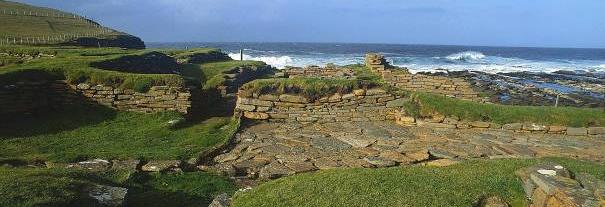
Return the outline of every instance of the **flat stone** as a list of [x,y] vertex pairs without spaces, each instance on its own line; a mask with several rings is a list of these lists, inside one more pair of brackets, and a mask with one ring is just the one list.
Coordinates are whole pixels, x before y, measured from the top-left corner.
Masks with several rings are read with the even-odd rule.
[[549,126],[549,128],[548,132],[551,133],[563,133],[567,131],[567,127],[563,126]]
[[231,204],[231,198],[225,193],[221,193],[223,194],[220,194],[214,198],[208,207],[229,207]]
[[593,135],[601,135],[605,134],[605,127],[589,127],[588,130],[588,134]]
[[347,158],[343,158],[339,161],[341,162],[345,165],[352,168],[369,168],[374,167],[373,165],[363,159],[346,157]]
[[255,177],[257,173],[261,170],[261,168],[268,164],[269,164],[269,162],[265,160],[256,159],[252,159],[250,160],[246,160],[238,162],[234,164],[233,165],[236,171],[237,176],[238,175],[246,175],[250,177]]
[[439,159],[437,160],[433,160],[425,163],[426,166],[440,167],[444,167],[459,163],[457,162],[459,161],[455,161],[450,159]]
[[312,139],[311,144],[313,147],[325,150],[332,151],[339,151],[351,148],[352,147],[351,145],[334,138],[330,137],[316,137]]
[[92,198],[97,201],[100,206],[115,207],[124,206],[124,202],[128,192],[128,189],[119,187],[115,187],[102,185],[93,185],[88,191],[88,195]]
[[353,90],[353,94],[357,96],[362,96],[366,95],[366,91],[363,89],[356,89],[358,90]]
[[323,157],[321,158],[315,159],[314,163],[317,168],[321,170],[338,168],[342,166],[333,158],[329,157]]
[[296,173],[301,173],[313,171],[317,170],[317,169],[313,164],[312,162],[296,162],[294,163],[285,163],[286,168],[287,167]]
[[256,108],[257,107],[253,105],[237,104],[236,108],[244,111],[254,111]]
[[512,123],[508,124],[504,124],[502,127],[502,129],[506,130],[517,131],[522,129],[523,125],[524,124],[518,123]]
[[385,158],[373,157],[367,157],[363,159],[372,165],[379,168],[386,167],[391,167],[397,165],[397,163],[391,160],[383,159]]
[[341,136],[335,137],[335,138],[348,144],[355,148],[364,148],[376,142],[376,139],[369,139],[357,136],[347,135],[349,136]]
[[508,207],[510,206],[506,201],[499,197],[495,196],[492,196],[481,200],[478,205],[475,206],[479,207]]
[[524,124],[523,126],[523,130],[532,131],[546,131],[548,130],[548,126],[536,124],[535,123],[532,123],[528,124]]
[[249,119],[260,120],[265,120],[270,118],[269,114],[261,112],[252,112],[246,111],[243,113],[244,117],[245,117]]
[[382,89],[371,89],[367,90],[365,94],[366,96],[379,95],[386,94],[386,91]]
[[404,155],[398,152],[392,151],[386,151],[381,153],[380,153],[379,157],[384,159],[394,161],[398,163],[404,164],[404,165],[413,163],[415,160]]
[[277,162],[273,162],[265,166],[260,170],[259,177],[266,180],[269,179],[274,179],[279,178],[283,176],[294,174],[294,171],[291,170],[282,164],[281,164]]
[[453,125],[457,125],[459,121],[459,120],[454,118],[448,117],[444,119],[443,122],[444,124]]
[[220,163],[226,162],[233,161],[239,158],[241,156],[237,153],[229,152],[231,153],[221,154],[219,155],[214,158],[214,161]]
[[469,123],[472,127],[477,128],[488,128],[490,127],[490,123],[488,122],[484,122],[474,121],[476,122],[471,122]]
[[429,151],[425,149],[426,150],[422,150],[413,152],[406,152],[404,153],[405,155],[406,156],[417,162],[424,161],[424,160],[428,160],[430,156]]
[[159,172],[173,169],[180,168],[181,162],[182,161],[176,160],[154,160],[150,161],[141,167],[142,172],[143,171],[150,172]]
[[456,125],[452,125],[443,123],[439,123],[423,122],[417,122],[418,125],[421,126],[429,128],[444,128],[455,129],[457,127]]
[[588,132],[586,128],[582,128],[568,127],[566,133],[567,135],[574,136],[584,136],[588,134]]
[[101,159],[92,159],[94,160],[90,160],[69,164],[65,167],[68,168],[83,169],[85,170],[98,172],[99,171],[103,171],[107,170],[111,167],[111,163],[109,161]]
[[283,94],[279,96],[279,100],[283,102],[296,103],[308,103],[309,101],[306,97],[294,95],[284,94]]

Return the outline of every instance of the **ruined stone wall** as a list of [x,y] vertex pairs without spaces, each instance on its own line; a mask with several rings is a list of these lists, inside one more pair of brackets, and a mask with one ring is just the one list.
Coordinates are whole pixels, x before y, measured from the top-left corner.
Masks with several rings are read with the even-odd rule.
[[286,77],[292,78],[303,77],[328,78],[345,78],[349,79],[357,77],[352,69],[329,67],[322,68],[318,66],[310,66],[305,68],[295,67],[291,67],[283,70]]
[[191,106],[191,102],[190,100],[191,94],[188,89],[176,87],[162,86],[152,86],[149,91],[145,93],[140,93],[130,89],[119,89],[111,86],[93,85],[83,83],[76,86],[72,86],[78,93],[100,104],[121,110],[127,111],[146,112],[177,111],[186,114]]
[[467,81],[459,78],[452,78],[437,76],[432,76],[420,74],[412,74],[404,70],[390,69],[383,56],[376,54],[367,54],[365,59],[366,65],[373,72],[379,74],[385,81],[391,85],[405,90],[426,92],[440,94],[462,99],[473,100],[481,100],[477,92],[475,92]]
[[89,101],[111,107],[120,110],[142,112],[173,111],[177,111],[183,113],[187,113],[191,105],[190,97],[191,95],[188,89],[164,86],[158,86],[152,87],[147,93],[139,93],[128,89],[124,90],[109,86],[97,85],[92,86],[88,84],[70,85],[63,81],[46,81],[44,82],[21,82],[11,85],[0,86],[0,114],[18,114],[34,112],[40,110],[47,110],[74,103]]
[[[244,117],[251,119],[299,122],[334,122],[357,121],[373,121],[394,120],[397,114],[401,113],[403,101],[400,97],[392,95],[381,89],[371,89],[367,90],[359,89],[350,94],[337,94],[314,101],[311,101],[304,97],[300,96],[287,94],[275,95],[262,95],[246,97],[238,97],[236,108],[236,112],[242,112]],[[241,94],[249,94],[247,93],[238,93]]]

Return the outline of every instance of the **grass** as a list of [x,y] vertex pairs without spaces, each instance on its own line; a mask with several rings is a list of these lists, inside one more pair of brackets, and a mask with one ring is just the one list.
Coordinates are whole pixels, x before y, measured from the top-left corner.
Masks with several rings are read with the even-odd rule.
[[441,168],[420,166],[374,169],[341,169],[320,171],[283,178],[265,183],[247,192],[236,194],[232,206],[236,207],[291,206],[415,206],[471,206],[482,197],[495,195],[500,196],[516,207],[526,206],[525,196],[520,180],[513,174],[517,170],[544,161],[555,161],[567,167],[574,172],[587,172],[601,179],[605,179],[605,166],[583,161],[560,159],[544,159],[542,160],[508,160],[468,161],[455,165]]
[[200,64],[187,64],[182,70],[182,75],[192,80],[194,80],[202,84],[203,89],[211,89],[221,85],[226,81],[225,74],[235,68],[240,67],[258,67],[266,65],[264,62],[256,61],[241,61],[229,60],[227,61],[215,62],[211,62]]
[[185,160],[196,156],[202,152],[227,141],[235,132],[238,127],[239,121],[230,117],[214,117],[201,121],[193,121],[185,124],[180,128],[173,129],[167,126],[167,121],[183,118],[177,113],[168,113],[145,114],[130,112],[120,112],[100,107],[84,106],[74,106],[61,110],[49,112],[40,115],[22,116],[11,118],[4,117],[0,126],[0,158],[7,160],[23,160],[31,162],[37,160],[47,160],[59,162],[68,162],[94,158],[111,159],[122,159],[135,158],[147,160],[156,159],[178,159]]
[[[4,1],[0,1],[0,9],[14,12],[19,11],[20,15],[13,15],[5,14],[0,11],[0,25],[2,25],[2,30],[0,30],[0,38],[13,37],[44,37],[52,36],[56,37],[60,35],[75,34],[83,35],[101,32],[102,28],[97,27],[95,22],[77,19],[73,19],[74,14],[68,13],[53,9],[33,6],[20,3]],[[34,15],[36,12],[40,15],[50,13],[51,17],[37,16],[29,16],[30,10]],[[105,35],[111,36],[123,34],[112,30],[111,31]],[[65,17],[52,17],[57,14],[67,16]],[[25,10],[27,15],[22,15]]]
[[417,117],[426,117],[436,113],[442,114],[448,116],[456,116],[467,121],[488,121],[500,124],[513,123],[535,123],[576,127],[597,126],[605,126],[605,111],[600,109],[567,107],[533,106],[516,106],[493,104],[486,104],[456,99],[443,96],[425,93],[414,93],[412,103],[408,103],[406,108],[408,112]]
[[365,89],[379,86],[379,83],[370,80],[348,79],[333,79],[311,78],[281,78],[277,79],[261,79],[250,82],[241,87],[242,89],[248,93],[268,94],[272,93],[285,94],[299,94],[307,97],[313,100],[336,93],[346,94],[351,92],[356,89],[364,88]]
[[105,61],[115,59],[127,55],[139,55],[146,52],[145,50],[123,50],[115,48],[93,48],[88,49],[68,47],[1,47],[0,51],[6,51],[16,53],[20,52],[33,53],[37,51],[50,52],[57,54],[55,58],[42,58],[36,59],[20,64],[16,64],[0,67],[0,85],[7,85],[19,81],[29,80],[33,81],[52,80],[66,80],[71,84],[85,83],[109,85],[121,88],[136,89],[140,92],[146,92],[143,90],[157,85],[184,86],[185,83],[182,77],[176,74],[137,74],[122,72],[99,69],[91,66],[91,63]]
[[[126,206],[207,206],[215,195],[225,192],[230,194],[235,191],[234,185],[225,178],[202,172],[192,172],[180,174],[161,174],[157,173],[145,174],[134,174],[128,178],[124,179],[123,172],[116,171],[103,173],[93,173],[75,170],[55,169],[9,168],[0,167],[0,206],[62,206],[93,206],[94,204],[82,190],[91,185],[98,184],[125,187],[129,189]],[[114,177],[122,177],[118,180]]]

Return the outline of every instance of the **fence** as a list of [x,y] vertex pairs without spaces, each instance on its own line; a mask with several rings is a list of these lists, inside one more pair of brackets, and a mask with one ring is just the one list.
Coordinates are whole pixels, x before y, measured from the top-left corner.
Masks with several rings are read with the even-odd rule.
[[90,19],[75,14],[37,11],[17,10],[13,10],[1,9],[0,14],[5,15],[37,17],[46,17],[72,19],[84,22],[90,26],[95,28],[94,31],[83,33],[73,33],[55,34],[33,35],[4,36],[0,36],[0,46],[5,45],[38,45],[62,43],[81,38],[91,38],[100,37],[104,35],[117,32],[115,30],[105,27]]

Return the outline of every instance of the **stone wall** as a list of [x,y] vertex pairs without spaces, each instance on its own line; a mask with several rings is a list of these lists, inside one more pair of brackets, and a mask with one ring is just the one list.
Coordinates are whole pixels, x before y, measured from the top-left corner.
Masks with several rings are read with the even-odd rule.
[[164,86],[158,86],[152,87],[147,93],[139,93],[128,89],[124,90],[109,86],[97,85],[92,86],[88,84],[71,85],[63,81],[46,81],[44,82],[21,82],[11,85],[0,86],[0,114],[20,114],[51,109],[70,104],[81,102],[90,101],[120,110],[142,112],[173,111],[177,111],[181,113],[187,113],[191,105],[190,99],[191,95],[188,89]]
[[[311,101],[304,97],[296,95],[285,94],[277,95],[255,95],[248,97],[238,97],[236,108],[236,112],[243,113],[244,117],[251,119],[300,122],[334,122],[357,121],[373,121],[394,120],[397,115],[402,112],[403,99],[390,94],[381,89],[368,89],[370,90],[358,89],[349,94],[335,94],[315,101]],[[241,94],[250,94],[248,93],[238,93]]]
[[378,74],[388,83],[393,86],[407,90],[418,91],[440,94],[462,99],[473,100],[481,100],[481,99],[468,82],[459,78],[451,78],[439,76],[432,76],[420,74],[410,74],[407,70],[393,69],[389,68],[383,56],[376,54],[367,54],[365,59],[366,65],[373,72]]
[[328,67],[322,68],[318,66],[308,66],[303,68],[297,67],[291,67],[284,69],[284,75],[289,78],[305,77],[326,78],[342,78],[351,79],[356,77],[354,71],[351,69],[340,68],[332,67]]
[[93,85],[83,83],[76,86],[71,86],[80,94],[100,104],[121,110],[128,111],[144,112],[177,111],[186,114],[191,106],[191,102],[190,100],[191,94],[188,89],[176,87],[162,86],[152,86],[149,91],[145,93],[140,93],[130,89],[119,89],[111,86]]

